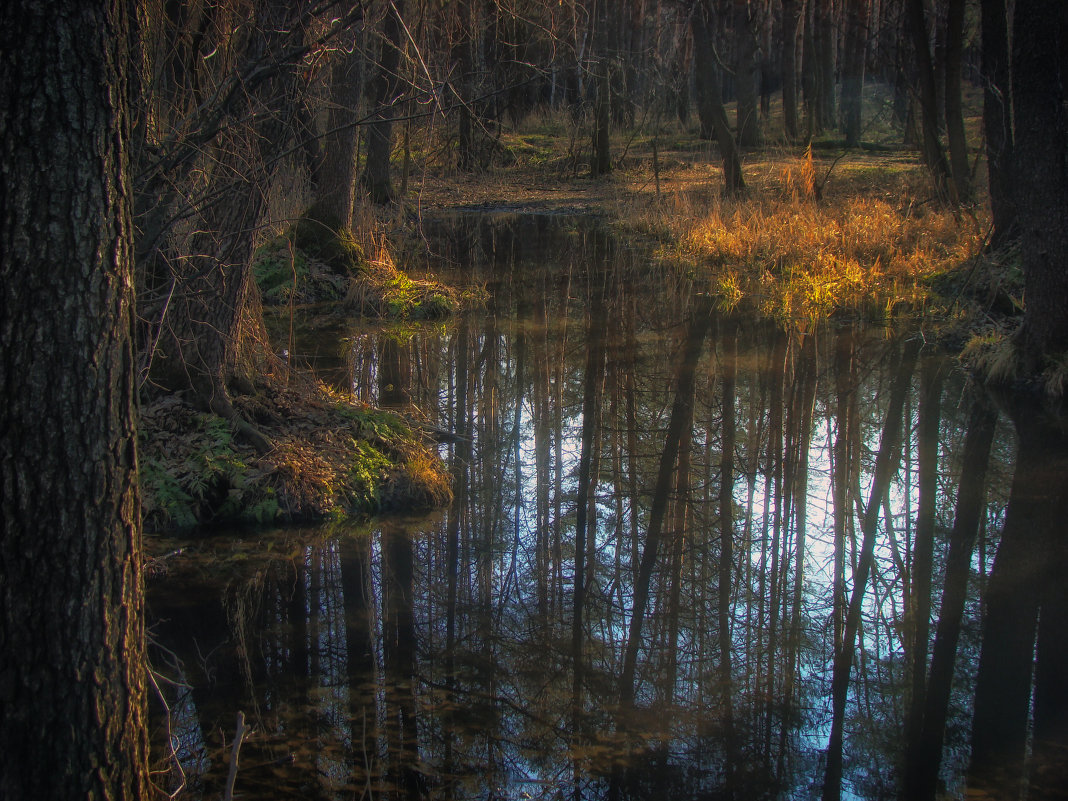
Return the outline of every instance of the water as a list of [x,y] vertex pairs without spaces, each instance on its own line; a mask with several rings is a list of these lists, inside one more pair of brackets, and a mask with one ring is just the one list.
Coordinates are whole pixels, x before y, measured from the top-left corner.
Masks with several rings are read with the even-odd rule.
[[[235,788],[240,798],[811,798],[823,789],[832,721],[831,678],[846,607],[865,548],[864,515],[874,500],[871,561],[844,714],[842,797],[880,798],[900,793],[907,745],[920,739],[906,728],[918,619],[930,618],[929,645],[939,625],[951,540],[963,554],[964,608],[954,657],[939,781],[949,797],[962,796],[976,704],[981,752],[1018,767],[1027,743],[1035,611],[1062,609],[1057,571],[1068,564],[1057,528],[1068,493],[1062,418],[1006,398],[987,450],[981,444],[984,396],[906,320],[889,327],[837,321],[785,332],[770,321],[722,310],[704,288],[653,265],[643,249],[620,247],[594,220],[479,214],[426,223],[430,270],[447,279],[455,269],[487,285],[489,306],[444,325],[378,331],[355,325],[302,334],[295,355],[359,399],[398,408],[451,435],[440,449],[454,475],[454,502],[439,513],[316,529],[226,533],[194,541],[148,589],[153,638],[175,756],[164,782],[178,785],[177,759],[192,797],[220,796],[239,709],[255,728],[242,753]],[[1054,677],[1065,659],[1040,645],[1034,740],[1026,753],[1033,798],[1058,785],[1060,701]],[[989,463],[979,483],[974,541],[953,528],[960,484],[975,485],[974,466]],[[922,597],[924,541],[933,545],[931,611],[909,612]],[[1002,529],[1022,558],[997,557]],[[1057,614],[1043,614],[1049,643],[1060,635]],[[983,597],[1003,626],[981,626]],[[880,457],[894,468],[885,486],[875,484]],[[926,503],[934,535],[921,522]],[[885,433],[901,422],[899,442]]]

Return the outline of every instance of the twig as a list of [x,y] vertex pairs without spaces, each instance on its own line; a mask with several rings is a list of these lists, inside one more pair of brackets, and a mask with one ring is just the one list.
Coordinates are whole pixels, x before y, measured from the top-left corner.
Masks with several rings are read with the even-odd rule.
[[232,801],[234,787],[237,775],[239,755],[242,744],[247,734],[251,731],[251,727],[246,725],[243,711],[238,711],[237,715],[236,730],[231,752],[229,771],[224,797],[224,801]]

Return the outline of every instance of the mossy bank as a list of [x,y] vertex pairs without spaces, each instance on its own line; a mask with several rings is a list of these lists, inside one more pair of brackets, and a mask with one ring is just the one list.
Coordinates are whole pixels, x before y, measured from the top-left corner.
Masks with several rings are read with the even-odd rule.
[[242,414],[273,444],[264,454],[245,443],[224,419],[199,411],[174,394],[144,406],[140,416],[140,470],[145,530],[156,531],[210,524],[307,522],[350,517],[361,518],[378,512],[427,510],[447,503],[451,498],[449,479],[431,442],[396,414],[349,402],[321,385],[307,383],[293,388],[269,384],[235,402]]

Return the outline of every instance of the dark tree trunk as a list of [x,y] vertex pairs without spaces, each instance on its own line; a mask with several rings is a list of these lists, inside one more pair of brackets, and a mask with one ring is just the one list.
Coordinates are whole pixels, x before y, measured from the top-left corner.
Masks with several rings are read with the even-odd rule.
[[1022,266],[1025,278],[1025,314],[1021,340],[1025,372],[1037,372],[1046,356],[1068,350],[1068,224],[1068,121],[1064,107],[1062,26],[1058,23],[1064,12],[1062,0],[1021,0],[1015,5],[1012,74],[1015,139],[1013,161]]
[[722,343],[723,349],[721,365],[722,375],[723,408],[719,498],[720,550],[717,589],[718,633],[721,690],[723,694],[724,726],[728,736],[728,746],[733,745],[730,736],[733,732],[733,684],[731,622],[734,563],[734,463],[736,439],[735,403],[738,345],[737,324],[728,319]]
[[981,68],[984,97],[983,114],[983,130],[985,134],[989,190],[994,229],[991,245],[999,247],[1014,238],[1016,215],[1012,184],[1011,164],[1013,145],[1008,27],[1005,0],[981,0]]
[[784,128],[787,139],[796,139],[799,134],[797,50],[797,40],[804,0],[783,0],[783,47],[782,51],[783,99]]
[[759,94],[759,77],[758,44],[751,14],[750,3],[745,0],[734,0],[735,66],[735,76],[737,127],[737,135],[739,144],[747,147],[758,146],[761,140],[758,106]]
[[398,72],[400,66],[402,45],[400,15],[403,11],[403,0],[399,0],[386,9],[381,32],[382,41],[377,73],[369,86],[373,108],[373,117],[367,128],[367,154],[365,168],[360,180],[372,202],[379,204],[391,203],[396,198],[390,175],[390,166],[392,150],[392,134],[395,97],[399,83]]
[[684,421],[689,419],[689,407],[694,403],[695,372],[705,338],[711,324],[710,305],[707,300],[697,305],[684,345],[677,371],[676,391],[663,452],[660,459],[645,542],[636,579],[633,606],[619,687],[621,710],[632,708],[635,689],[634,685],[637,661],[652,576],[657,563],[658,551],[672,483],[672,475],[679,451],[681,438],[692,434],[682,430]]
[[584,637],[583,619],[587,586],[586,567],[587,548],[586,543],[589,519],[591,487],[595,480],[591,471],[592,456],[600,412],[600,391],[603,384],[605,355],[604,336],[606,321],[603,299],[600,288],[592,290],[592,295],[586,369],[584,381],[581,439],[576,507],[574,598],[572,626],[573,684],[572,704],[576,720],[581,716],[582,700]]
[[855,388],[856,384],[854,351],[855,347],[855,335],[852,327],[839,332],[836,339],[835,352],[836,422],[833,479],[834,535],[833,619],[834,648],[836,652],[841,648],[848,599],[845,575],[845,560],[847,521],[851,515],[851,508],[848,502],[850,478],[850,439],[853,432],[850,425],[851,405],[855,404]]
[[911,678],[906,715],[906,743],[919,743],[923,724],[926,681],[926,672],[930,622],[931,590],[934,559],[934,543],[936,510],[938,441],[940,422],[942,377],[936,359],[927,359],[922,367],[917,437],[918,443],[918,505],[915,530],[915,543],[910,576],[911,585],[905,619],[905,635],[913,641],[906,652],[910,667]]
[[[264,452],[271,443],[238,415],[230,401],[231,387],[248,389],[252,378],[271,371],[273,359],[267,347],[259,295],[251,275],[251,259],[276,162],[286,148],[297,108],[293,101],[303,40],[301,15],[280,0],[257,5],[255,24],[244,39],[235,37],[234,68],[208,78],[234,87],[232,96],[211,111],[214,122],[190,121],[196,130],[174,148],[172,155],[150,168],[149,181],[168,185],[194,180],[182,170],[201,173],[195,182],[210,188],[189,201],[194,233],[169,246],[169,289],[155,295],[141,308],[153,327],[154,340],[145,345],[151,356],[149,378],[166,391],[191,390],[201,405],[231,422],[242,436]],[[144,224],[151,224],[152,213],[144,214]],[[156,254],[145,253],[145,257],[157,262]]]
[[846,8],[845,12],[846,24],[841,96],[842,127],[847,147],[855,147],[859,145],[862,128],[862,102],[868,29],[869,4],[870,0],[845,0]]
[[934,69],[928,37],[923,0],[907,0],[907,26],[913,42],[919,85],[919,98],[922,111],[922,150],[925,161],[934,181],[936,191],[940,198],[953,200],[957,199],[948,164],[938,135],[938,101]]
[[610,144],[611,98],[610,63],[608,59],[601,59],[598,64],[595,79],[595,94],[594,125],[591,161],[591,177],[602,177],[612,171]]
[[[1063,507],[1066,496],[1065,477],[1068,473],[1065,438],[1057,426],[1044,420],[1044,412],[1031,402],[1016,397],[1009,403],[1019,442],[1015,470],[1001,538],[986,588],[981,649],[975,691],[971,760],[968,773],[969,792],[987,792],[991,798],[1016,798],[1024,771],[1028,738],[1038,614],[1044,590],[1063,581],[1063,575],[1051,575],[1055,541],[1063,536]],[[1036,692],[1036,738],[1039,734],[1038,696]]]
[[816,110],[819,123],[817,129],[832,129],[836,123],[836,112],[835,97],[838,36],[832,0],[809,0],[816,3],[814,41],[815,58],[818,63],[816,73],[819,85],[815,92],[817,97]]
[[4,356],[0,361],[0,551],[0,797],[8,799],[149,798],[139,499],[134,414],[132,209],[129,173],[129,35],[125,4],[110,2],[65,2],[46,4],[10,2],[0,8],[0,158],[5,170],[0,192],[0,340]]
[[691,14],[691,26],[694,49],[694,59],[698,108],[701,125],[701,137],[710,139],[714,136],[719,146],[724,164],[725,192],[729,194],[738,194],[746,189],[736,145],[723,104],[720,83],[721,79],[713,44],[710,12],[706,2],[699,1]]
[[335,53],[330,72],[328,128],[323,138],[323,155],[313,176],[315,199],[306,216],[334,231],[350,228],[353,214],[356,176],[357,123],[361,90],[360,71],[361,54],[354,42],[347,42],[348,53],[344,46]]
[[963,32],[965,12],[965,0],[949,0],[947,14],[944,83],[945,87],[944,102],[947,137],[952,177],[960,201],[967,202],[972,198],[971,178],[965,129],[962,93],[963,43]]

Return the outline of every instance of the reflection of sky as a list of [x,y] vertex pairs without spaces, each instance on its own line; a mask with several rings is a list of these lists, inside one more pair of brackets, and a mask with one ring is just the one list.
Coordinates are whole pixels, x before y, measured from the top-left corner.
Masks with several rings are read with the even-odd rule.
[[[567,343],[558,340],[566,314],[552,326],[548,348],[568,358],[548,370],[549,429],[559,420],[559,440],[550,443],[550,491],[559,483],[561,498],[549,497],[550,519],[559,505],[563,559],[554,620],[538,618],[534,371],[539,328],[528,324],[524,387],[516,388],[516,343],[512,326],[495,319],[492,332],[470,333],[471,417],[465,429],[474,438],[468,463],[450,466],[467,474],[472,494],[461,511],[456,698],[449,704],[444,651],[447,614],[446,541],[456,508],[423,520],[392,522],[410,535],[414,552],[419,758],[443,782],[447,747],[456,761],[456,797],[526,799],[570,795],[576,758],[586,781],[603,783],[620,668],[634,590],[629,537],[633,513],[643,532],[672,400],[678,331],[660,322],[639,328],[635,383],[639,451],[614,461],[615,436],[626,417],[605,382],[602,409],[601,461],[591,528],[596,554],[587,618],[589,672],[585,708],[591,730],[576,739],[571,729],[569,648],[575,515],[585,361],[581,302],[573,302]],[[695,602],[680,611],[678,670],[672,705],[662,702],[656,682],[666,636],[662,598],[653,592],[644,633],[638,698],[654,712],[644,723],[649,743],[662,743],[680,786],[712,792],[722,777],[724,751],[717,737],[718,715],[716,616],[720,395],[719,364],[709,341],[698,374],[692,478],[696,519],[683,563],[684,593]],[[786,798],[809,798],[819,787],[830,721],[833,544],[831,370],[822,369],[808,458],[802,649],[798,662],[800,716],[788,731],[782,762]],[[901,583],[884,527],[878,538],[875,567],[865,598],[864,654],[852,674],[845,797],[863,797],[886,776],[899,755],[903,691]],[[340,563],[345,536],[305,548],[302,574],[310,621],[307,644],[316,657],[309,709],[291,709],[293,736],[316,737],[315,773],[341,798],[366,755],[347,753],[339,744],[351,745],[349,672]],[[734,605],[735,713],[749,719],[759,699],[753,656],[755,633],[767,638],[768,610],[757,596],[765,526],[766,458],[768,414],[760,372],[768,342],[744,341],[737,385],[738,452],[735,480],[737,579],[743,578],[742,530],[750,514],[752,586],[737,586]],[[439,326],[413,336],[414,400],[438,426],[454,426],[456,333]],[[382,531],[372,529],[371,574],[376,687],[367,726],[373,729],[371,761],[389,764],[389,708],[384,653]],[[872,459],[880,443],[886,379],[878,374],[878,347],[865,355],[864,383],[853,390],[862,406],[862,472],[854,488],[866,505]],[[907,549],[917,502],[915,442],[911,436],[889,497],[900,549]],[[368,334],[352,339],[353,384],[365,400],[376,400],[379,348]],[[759,465],[752,488],[743,472],[751,463],[745,450],[759,421]],[[626,476],[633,463],[639,474],[639,498],[628,498]],[[778,719],[771,720],[771,768],[778,770]],[[483,404],[486,375],[493,375],[499,394],[492,404]],[[941,478],[940,491],[955,490],[955,479]],[[659,562],[666,564],[669,544],[666,530]],[[905,431],[916,431],[915,402]],[[286,670],[283,653],[268,674]],[[613,484],[616,469],[625,475],[618,490]],[[485,346],[490,336],[501,337],[492,351]],[[491,364],[474,355],[497,352]],[[794,565],[779,565],[790,582]],[[779,636],[790,623],[780,612]],[[486,433],[495,423],[499,436],[491,441]],[[952,447],[946,444],[942,462],[950,462]],[[517,393],[523,394],[515,432]],[[822,349],[831,334],[820,331]],[[557,389],[564,407],[555,409]]]

